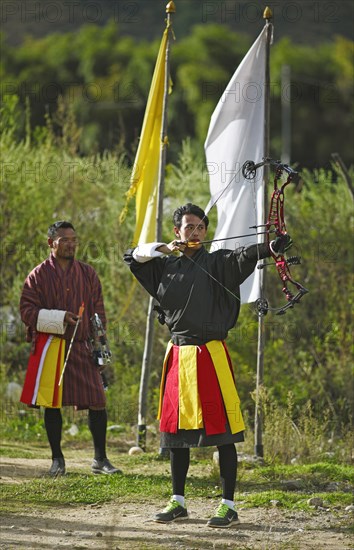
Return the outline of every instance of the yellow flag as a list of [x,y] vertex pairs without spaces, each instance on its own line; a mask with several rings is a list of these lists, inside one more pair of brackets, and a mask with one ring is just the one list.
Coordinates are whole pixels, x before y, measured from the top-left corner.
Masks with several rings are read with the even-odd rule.
[[169,29],[166,28],[163,35],[155,67],[143,122],[141,136],[131,176],[131,184],[127,194],[127,202],[136,194],[136,225],[133,240],[134,245],[155,241],[157,210],[158,180],[158,174],[161,151],[161,135],[165,78],[165,60]]

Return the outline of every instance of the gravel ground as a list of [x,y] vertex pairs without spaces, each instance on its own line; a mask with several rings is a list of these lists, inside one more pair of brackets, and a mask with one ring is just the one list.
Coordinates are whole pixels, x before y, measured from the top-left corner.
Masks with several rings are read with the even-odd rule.
[[[278,507],[245,509],[238,507],[240,523],[227,529],[212,529],[206,526],[207,519],[212,516],[220,500],[199,498],[188,502],[190,519],[167,525],[154,523],[151,519],[154,513],[166,505],[163,500],[128,502],[121,501],[117,498],[116,502],[100,505],[72,505],[60,507],[37,508],[34,504],[29,510],[21,509],[15,512],[2,514],[0,548],[5,550],[84,549],[110,550],[143,549],[148,550],[159,549],[194,550],[234,548],[240,550],[253,549],[258,550],[287,549],[354,550],[354,541],[347,529],[351,519],[350,512],[345,507],[314,510],[310,512],[284,510]],[[48,469],[48,459],[13,459],[3,457],[1,461],[1,483],[21,483],[26,479],[40,475]],[[68,460],[66,467],[72,471],[83,468],[83,461]]]

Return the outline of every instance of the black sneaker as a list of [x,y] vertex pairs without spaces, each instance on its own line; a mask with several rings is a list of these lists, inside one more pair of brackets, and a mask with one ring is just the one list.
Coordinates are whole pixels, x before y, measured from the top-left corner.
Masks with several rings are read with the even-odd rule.
[[216,511],[216,515],[207,522],[207,526],[217,528],[226,528],[230,527],[232,523],[239,523],[238,515],[236,511],[229,508],[227,504],[221,503]]
[[156,514],[153,518],[155,522],[164,523],[169,523],[178,520],[188,519],[188,514],[187,509],[179,504],[179,502],[171,498],[170,502],[162,512]]
[[107,475],[116,474],[120,474],[123,472],[119,469],[114,467],[107,458],[105,458],[101,460],[94,459],[92,463],[91,470],[92,468],[92,473],[97,474],[103,474]]
[[57,477],[65,474],[65,461],[63,457],[58,457],[60,458],[55,458],[53,459],[51,467],[48,473],[50,477]]

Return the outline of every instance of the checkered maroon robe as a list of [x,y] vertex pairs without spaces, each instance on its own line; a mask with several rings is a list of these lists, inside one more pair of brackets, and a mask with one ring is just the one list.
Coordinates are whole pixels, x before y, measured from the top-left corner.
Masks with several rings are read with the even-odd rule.
[[[105,407],[105,396],[99,371],[92,357],[88,342],[91,329],[90,318],[97,312],[105,326],[106,320],[101,286],[98,276],[92,267],[77,260],[73,260],[70,266],[64,271],[51,253],[49,258],[33,269],[26,279],[22,293],[20,303],[21,318],[28,328],[35,346],[37,336],[36,327],[39,309],[53,309],[69,311],[77,314],[83,301],[85,308],[82,319],[79,324],[67,364],[63,380],[63,396],[62,405],[74,405],[81,409],[92,407]],[[68,326],[63,337],[66,341],[66,351],[67,353],[75,326]]]

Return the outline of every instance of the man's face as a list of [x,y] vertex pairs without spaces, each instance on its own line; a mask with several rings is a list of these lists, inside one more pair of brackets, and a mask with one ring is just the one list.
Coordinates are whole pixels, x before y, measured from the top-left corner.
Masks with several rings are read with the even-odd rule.
[[57,232],[55,239],[48,239],[48,243],[55,257],[59,259],[63,259],[70,260],[74,258],[76,249],[78,242],[75,231],[71,228],[60,228]]
[[[192,214],[185,214],[182,218],[182,223],[180,228],[174,227],[175,236],[182,241],[195,242],[203,241],[206,235],[207,229],[204,221],[202,221],[199,217]],[[192,247],[198,250],[202,245]]]

